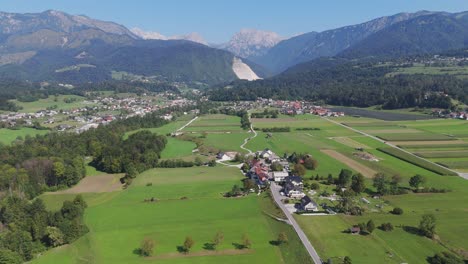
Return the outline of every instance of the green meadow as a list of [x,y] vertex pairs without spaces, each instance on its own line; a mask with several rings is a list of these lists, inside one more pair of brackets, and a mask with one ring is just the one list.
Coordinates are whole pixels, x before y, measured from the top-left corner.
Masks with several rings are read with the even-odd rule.
[[[140,174],[128,189],[119,192],[98,194],[85,194],[84,198],[90,204],[85,214],[85,220],[90,229],[89,233],[73,244],[51,250],[32,263],[220,263],[296,263],[283,258],[281,249],[269,242],[276,239],[278,233],[291,228],[282,223],[271,223],[271,218],[262,212],[265,203],[272,203],[267,198],[254,195],[234,199],[223,198],[221,194],[231,188],[233,184],[239,184],[243,176],[237,169],[221,167],[199,167],[180,169],[153,169]],[[144,258],[134,253],[146,236],[156,240],[155,257]],[[216,252],[204,249],[205,243],[210,243],[217,230],[223,232],[225,239]],[[43,198],[49,208],[58,209],[61,202],[70,195],[44,195]],[[192,236],[195,242],[192,253],[186,255],[178,252],[177,247],[182,245],[186,236]],[[251,250],[235,250],[236,243],[241,243],[241,237],[245,232],[253,242]],[[301,246],[289,229],[290,238],[301,252]],[[157,202],[143,202],[153,196]]]
[[[85,98],[81,96],[73,95],[58,95],[57,97],[53,96],[49,96],[48,98],[44,99],[40,99],[36,101],[32,102],[22,102],[15,100],[11,101],[23,108],[18,112],[29,113],[36,112],[40,110],[47,110],[45,109],[56,106],[55,110],[57,111],[61,109],[63,110],[67,110],[82,107],[88,106],[92,106],[92,103],[86,104],[83,102]],[[74,99],[74,102],[66,103],[64,99]]]
[[[85,215],[85,220],[91,231],[75,243],[48,251],[32,263],[282,263],[311,263],[292,227],[275,220],[268,215],[283,217],[266,193],[233,199],[222,198],[222,193],[228,191],[235,184],[241,184],[242,174],[235,168],[223,167],[219,163],[217,167],[198,167],[179,169],[153,169],[140,174],[126,190],[108,193],[83,193],[89,205]],[[308,153],[318,160],[318,169],[307,171],[306,177],[331,174],[336,178],[342,168],[352,169],[342,161],[325,154],[321,150],[333,150],[377,172],[383,172],[390,176],[397,174],[402,178],[401,186],[409,189],[408,179],[416,174],[424,175],[428,181],[424,186],[448,189],[448,193],[417,194],[410,192],[404,195],[384,196],[380,200],[372,199],[367,211],[361,216],[330,215],[326,216],[295,216],[321,257],[339,264],[345,256],[350,256],[354,263],[426,263],[426,258],[442,251],[451,250],[460,254],[468,254],[468,243],[461,234],[468,234],[467,181],[457,176],[442,176],[376,149],[388,145],[315,116],[304,116],[290,117],[281,116],[277,119],[253,120],[254,127],[274,127],[285,123],[293,127],[313,127],[321,130],[302,131],[294,130],[288,133],[266,133],[258,132],[258,136],[247,142],[246,147],[254,151],[269,148],[281,156],[285,153]],[[218,115],[208,115],[200,118],[183,131],[195,136],[202,136],[203,143],[227,151],[242,151],[239,147],[247,137],[253,135],[241,129],[227,133],[221,130],[234,127],[237,117]],[[443,130],[460,131],[465,124],[451,120],[400,121],[390,122],[367,118],[342,117],[334,120],[351,124],[369,124],[365,129],[415,129],[425,134],[444,135]],[[385,222],[391,222],[395,227],[395,231],[387,232],[376,229],[370,236],[352,235],[343,232],[353,225],[372,219],[377,226]],[[192,155],[193,143],[176,138],[169,138],[167,147],[162,154],[162,158],[184,158]],[[432,240],[414,233],[423,213],[433,213],[437,220],[437,239]],[[151,258],[143,258],[134,253],[145,236],[156,241],[155,256]],[[225,240],[216,254],[203,248],[205,243],[209,243],[217,230],[225,233]],[[63,200],[70,199],[73,195],[45,195],[41,197],[50,209],[59,209]],[[177,249],[189,234],[195,241],[193,253],[186,255],[180,254]],[[253,242],[251,251],[235,250],[235,243],[239,243],[243,233],[247,233]],[[188,119],[183,121],[177,121],[151,131],[164,134],[174,131],[187,123]],[[354,155],[357,146],[366,146],[365,151],[379,159],[378,162],[363,160]],[[280,247],[271,244],[280,232],[287,232],[290,243]],[[462,165],[465,158],[432,158],[433,161],[457,162]],[[402,207],[404,215],[396,216],[388,212],[395,207]],[[362,195],[369,197],[374,190],[371,179],[365,179],[369,194]],[[374,210],[376,204],[384,204],[384,209]],[[158,201],[150,203],[143,200],[153,197]],[[321,190],[334,191],[321,184]],[[422,144],[415,141],[410,143],[413,147]],[[96,178],[99,173],[88,168]],[[415,148],[420,152],[427,150]]]
[[[317,127],[321,130],[281,133],[272,133],[272,137],[267,137],[265,133],[259,133],[259,136],[248,143],[247,147],[255,150],[267,147],[278,153],[305,152],[311,154],[318,160],[319,166],[317,170],[308,172],[307,176],[318,174],[325,177],[329,172],[336,177],[340,169],[348,166],[322,153],[318,149],[332,149],[378,172],[383,172],[390,176],[396,174],[402,177],[402,186],[409,188],[408,179],[416,174],[424,175],[427,179],[426,186],[452,190],[442,194],[409,194],[384,197],[385,209],[380,212],[369,211],[358,217],[341,215],[329,216],[295,216],[323,259],[332,259],[333,263],[340,263],[345,256],[350,256],[354,263],[426,263],[426,258],[449,248],[459,253],[467,254],[468,244],[460,234],[468,232],[468,212],[466,207],[468,192],[466,180],[456,176],[442,176],[377,150],[387,146],[383,143],[355,133],[325,120],[314,117],[308,117],[287,123],[301,122],[300,126]],[[450,120],[400,121],[388,122],[367,118],[342,117],[333,120],[348,122],[359,129],[374,130],[382,130],[395,129],[399,130],[418,129],[418,133],[435,137],[446,137],[441,132],[462,130],[466,123]],[[430,212],[436,216],[438,240],[431,240],[410,232],[417,226],[422,214]],[[396,228],[391,232],[385,232],[377,229],[370,235],[365,236],[348,234],[343,232],[355,224],[366,221],[373,219],[377,226],[385,222],[391,222]],[[377,163],[353,157],[356,144],[369,147],[364,150],[379,159]],[[402,208],[406,212],[399,217],[387,212],[397,206]],[[256,127],[273,127],[273,122],[262,121],[253,125]],[[371,179],[366,182],[369,190],[373,190]],[[351,139],[352,144],[347,140],[332,140],[337,137]],[[441,129],[446,123],[447,127]],[[413,134],[407,132],[406,136]],[[371,203],[370,208],[375,207]]]
[[10,129],[4,128],[0,129],[0,143],[7,144],[9,144],[16,140],[18,137],[22,137],[23,139],[27,136],[34,136],[39,134],[41,135],[45,134],[49,132],[48,130],[39,130],[32,128],[22,127],[24,128],[14,129]]

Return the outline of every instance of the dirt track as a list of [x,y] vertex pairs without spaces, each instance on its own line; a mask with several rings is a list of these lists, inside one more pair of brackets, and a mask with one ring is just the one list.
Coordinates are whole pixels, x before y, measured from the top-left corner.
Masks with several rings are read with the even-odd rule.
[[377,172],[346,156],[334,150],[327,149],[323,149],[320,151],[326,154],[335,159],[336,159],[345,164],[354,170],[360,173],[364,176],[368,178],[373,178]]
[[120,175],[102,174],[104,175],[90,176],[86,177],[83,179],[76,185],[71,188],[61,191],[53,192],[48,193],[50,194],[67,194],[90,193],[97,193],[118,191],[122,189],[122,185],[119,180]]

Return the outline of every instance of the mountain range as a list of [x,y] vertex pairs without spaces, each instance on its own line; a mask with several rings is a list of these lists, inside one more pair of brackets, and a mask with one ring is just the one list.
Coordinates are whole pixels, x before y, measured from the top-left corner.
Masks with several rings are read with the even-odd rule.
[[257,70],[255,76],[248,73],[246,79],[255,79],[263,77],[261,67],[246,60],[238,58],[230,52],[214,48],[191,41],[183,40],[161,40],[145,39],[123,26],[115,23],[97,20],[84,16],[71,15],[58,11],[50,10],[40,13],[17,14],[13,13],[0,13],[0,77],[12,77],[35,81],[43,81],[48,80],[73,83],[101,81],[111,79],[115,72],[124,73],[131,75],[147,76],[165,81],[190,82],[200,82],[208,85],[242,78],[242,74],[251,71],[250,65]]
[[156,32],[149,32],[136,28],[131,30],[117,23],[97,20],[83,15],[72,15],[58,11],[51,10],[40,13],[28,13],[24,14],[0,12],[0,77],[18,78],[34,81],[52,81],[76,83],[101,81],[111,79],[117,73],[143,77],[172,82],[198,82],[208,85],[231,82],[239,79],[254,80],[285,72],[307,71],[309,61],[323,57],[340,57],[348,59],[371,57],[396,57],[414,54],[431,53],[462,48],[468,46],[468,12],[454,13],[422,11],[414,13],[401,13],[391,16],[383,17],[359,24],[318,32],[311,32],[287,38],[273,32],[253,29],[242,29],[227,42],[220,44],[209,44],[197,33],[174,36],[165,36]]

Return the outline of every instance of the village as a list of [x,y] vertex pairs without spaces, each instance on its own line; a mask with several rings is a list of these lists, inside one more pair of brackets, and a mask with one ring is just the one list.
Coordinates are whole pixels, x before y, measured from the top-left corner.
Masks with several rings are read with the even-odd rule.
[[[55,130],[60,132],[67,131],[72,131],[77,133],[81,133],[92,128],[96,128],[100,125],[105,125],[117,119],[125,119],[136,116],[143,116],[149,113],[165,109],[195,105],[195,101],[187,99],[171,93],[166,92],[154,95],[144,94],[140,96],[126,96],[122,97],[114,96],[97,96],[92,99],[86,99],[81,102],[79,107],[64,109],[57,109],[57,107],[50,107],[29,113],[13,112],[0,114],[0,123],[3,127],[12,128],[21,126],[24,127],[41,127]],[[160,117],[166,120],[172,120],[174,117],[170,111]],[[192,114],[198,114],[197,110],[192,110]],[[153,99],[158,96],[158,99]]]
[[[241,168],[246,177],[257,186],[259,193],[268,189],[271,185],[275,185],[280,188],[279,194],[282,196],[282,201],[287,209],[290,213],[311,214],[336,214],[333,210],[324,204],[320,207],[312,197],[318,193],[304,186],[303,178],[294,173],[287,158],[281,157],[269,149],[264,150],[255,152],[247,155],[244,163]],[[220,151],[217,156],[218,161],[233,160],[235,155],[240,155],[234,152],[226,153]],[[325,198],[335,200],[339,199],[336,194],[332,194]],[[252,193],[255,190],[251,189]]]

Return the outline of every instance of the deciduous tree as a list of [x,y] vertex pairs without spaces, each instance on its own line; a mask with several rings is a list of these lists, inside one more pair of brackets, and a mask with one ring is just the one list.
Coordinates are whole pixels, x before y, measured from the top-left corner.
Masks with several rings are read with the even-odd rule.
[[187,236],[185,240],[183,245],[184,251],[188,253],[188,251],[189,253],[194,244],[195,243],[191,236]]
[[142,242],[140,247],[140,251],[142,256],[152,256],[154,251],[155,242],[153,239],[149,238],[145,238]]
[[436,224],[436,219],[434,215],[432,214],[424,214],[422,217],[422,218],[419,225],[419,229],[422,235],[427,236],[425,237],[433,238],[435,234]]

